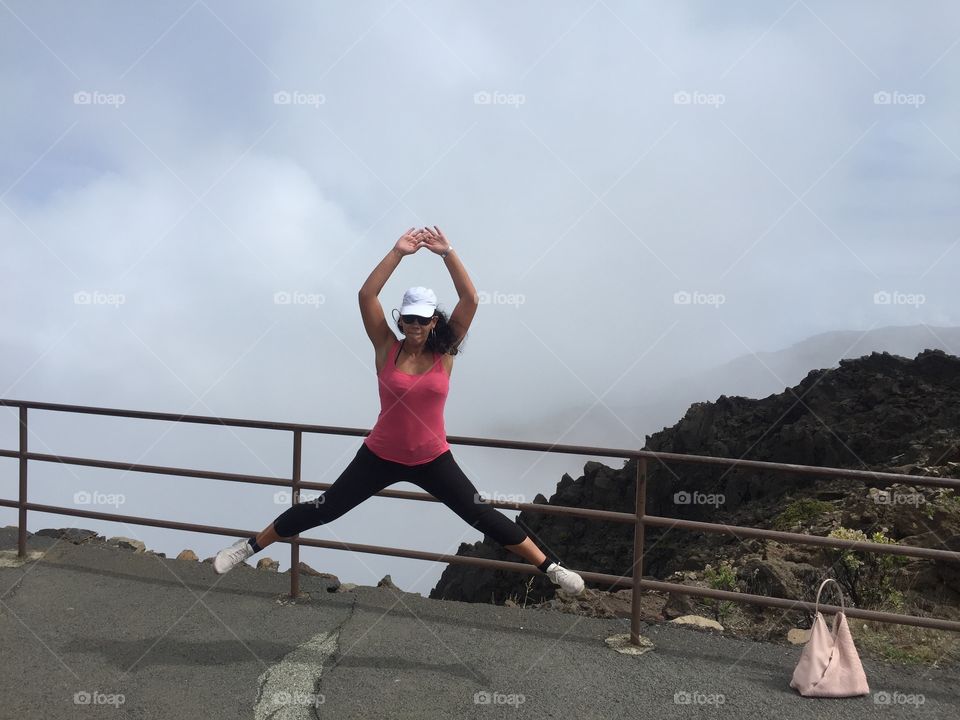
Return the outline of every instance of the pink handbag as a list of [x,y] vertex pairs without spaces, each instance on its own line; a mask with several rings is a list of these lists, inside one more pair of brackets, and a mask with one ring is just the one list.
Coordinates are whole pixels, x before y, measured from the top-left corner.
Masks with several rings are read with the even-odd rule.
[[[815,615],[809,640],[802,650],[801,656],[793,674],[790,686],[806,697],[849,697],[869,694],[869,688],[863,668],[852,638],[844,612],[843,591],[835,580],[828,578],[821,584],[817,594]],[[820,595],[827,582],[834,582],[840,591],[842,609],[833,617],[832,634],[819,610]]]

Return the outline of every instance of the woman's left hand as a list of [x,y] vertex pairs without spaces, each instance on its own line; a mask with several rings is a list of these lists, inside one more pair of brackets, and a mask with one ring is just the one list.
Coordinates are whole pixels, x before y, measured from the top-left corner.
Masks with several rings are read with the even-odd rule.
[[450,244],[442,232],[437,226],[433,226],[433,229],[427,227],[423,228],[423,232],[419,237],[419,245],[427,247],[431,251],[437,254],[441,254],[445,252],[450,248]]

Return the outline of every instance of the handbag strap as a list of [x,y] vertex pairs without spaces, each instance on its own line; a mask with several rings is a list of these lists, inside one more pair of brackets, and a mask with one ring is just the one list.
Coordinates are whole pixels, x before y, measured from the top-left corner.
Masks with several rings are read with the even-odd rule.
[[[821,584],[818,590],[815,607],[816,609],[816,613],[819,613],[819,602],[821,593],[826,584],[832,582],[836,585],[840,595],[841,605],[841,613],[845,613],[845,604],[842,589],[839,584],[832,578],[826,578]],[[834,636],[837,630],[838,619],[835,615],[834,620]]]

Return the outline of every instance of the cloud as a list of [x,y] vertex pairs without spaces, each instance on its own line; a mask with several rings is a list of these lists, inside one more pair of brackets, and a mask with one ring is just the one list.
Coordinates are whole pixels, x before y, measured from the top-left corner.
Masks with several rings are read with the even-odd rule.
[[[80,7],[9,2],[1,11],[0,129],[10,141],[0,164],[0,225],[9,277],[0,293],[6,308],[3,370],[11,395],[143,407],[183,407],[211,387],[205,402],[213,412],[371,426],[378,410],[372,354],[361,324],[354,293],[407,226],[427,224],[443,227],[485,297],[455,371],[447,431],[479,435],[505,418],[524,418],[591,403],[601,394],[624,405],[644,389],[749,352],[785,347],[817,332],[909,323],[958,324],[955,267],[960,140],[953,80],[960,53],[954,39],[958,8],[778,2],[735,6],[695,3],[541,3],[500,10],[466,3],[390,2],[359,5],[240,6],[212,1],[137,8],[108,2],[96,17]],[[423,252],[404,261],[380,294],[387,313],[410,284],[430,285],[447,311],[457,302],[453,281],[440,259]],[[873,294],[883,291],[927,294],[924,305],[877,305]],[[102,293],[103,302],[76,303],[76,292]]]

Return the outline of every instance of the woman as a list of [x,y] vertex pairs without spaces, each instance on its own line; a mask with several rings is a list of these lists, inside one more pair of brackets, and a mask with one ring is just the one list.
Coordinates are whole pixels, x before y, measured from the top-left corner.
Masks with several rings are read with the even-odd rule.
[[[255,538],[243,539],[220,551],[214,559],[215,572],[222,574],[279,539],[292,537],[308,529],[331,522],[387,486],[401,481],[412,482],[448,506],[468,523],[537,567],[559,588],[576,596],[584,591],[584,582],[578,574],[548,559],[519,526],[480,498],[478,492],[454,459],[446,439],[443,414],[454,358],[478,307],[476,291],[460,259],[438,227],[407,230],[372,272],[359,291],[359,303],[366,332],[374,346],[381,405],[380,415],[352,461],[326,492],[317,499],[295,504],[280,515]],[[398,328],[405,338],[400,342],[387,324],[378,295],[401,259],[424,247],[442,257],[450,273],[460,299],[449,318],[437,308],[437,298],[431,290],[417,286],[406,290],[399,313]]]

